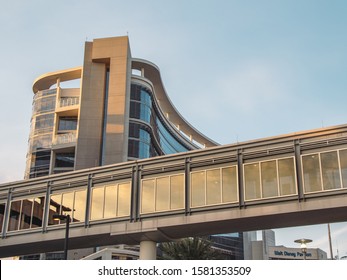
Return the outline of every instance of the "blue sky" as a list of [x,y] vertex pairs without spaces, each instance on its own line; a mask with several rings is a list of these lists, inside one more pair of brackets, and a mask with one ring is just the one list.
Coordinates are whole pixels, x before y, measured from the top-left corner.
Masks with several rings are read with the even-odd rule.
[[[53,1],[41,0],[0,0],[0,27],[1,49],[0,86],[1,90],[0,115],[1,142],[0,183],[23,179],[30,121],[32,96],[31,86],[36,77],[46,72],[82,65],[84,42],[96,38],[129,35],[132,56],[150,60],[159,66],[166,89],[173,103],[186,119],[207,136],[222,144],[231,143],[346,123],[347,83],[347,2],[342,0],[290,0],[273,1],[237,0],[180,0],[170,1],[156,0],[136,1],[100,0],[96,1],[68,0]],[[278,243],[290,246],[296,246],[291,240],[304,237],[316,240],[312,245],[321,247],[328,252],[326,232],[326,225],[282,230],[276,231]],[[334,251],[339,247],[340,254],[347,254],[347,223],[332,225],[332,233],[336,232]]]

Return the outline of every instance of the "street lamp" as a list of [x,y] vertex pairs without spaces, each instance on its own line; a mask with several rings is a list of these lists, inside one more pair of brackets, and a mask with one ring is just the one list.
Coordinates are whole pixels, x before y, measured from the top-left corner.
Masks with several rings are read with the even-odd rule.
[[304,260],[306,260],[307,249],[307,245],[305,244],[312,242],[312,240],[311,239],[307,239],[304,238],[296,240],[293,242],[301,244],[301,250],[304,256]]
[[65,215],[54,214],[53,216],[53,220],[66,221],[65,239],[64,244],[64,259],[67,260],[68,247],[69,231],[70,220],[70,216],[69,214]]

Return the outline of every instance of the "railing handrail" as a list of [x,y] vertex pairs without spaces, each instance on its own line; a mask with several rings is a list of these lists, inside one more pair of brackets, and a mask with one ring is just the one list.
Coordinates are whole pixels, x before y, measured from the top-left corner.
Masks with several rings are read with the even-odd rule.
[[76,132],[70,132],[68,133],[60,134],[56,135],[53,141],[53,145],[63,144],[72,143],[76,142]]
[[79,97],[62,97],[59,102],[59,107],[63,107],[70,106],[78,105],[79,103]]

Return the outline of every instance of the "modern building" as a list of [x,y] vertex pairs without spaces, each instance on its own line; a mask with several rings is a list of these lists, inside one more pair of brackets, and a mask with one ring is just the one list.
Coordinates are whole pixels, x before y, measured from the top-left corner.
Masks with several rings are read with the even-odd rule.
[[[118,244],[140,245],[140,259],[154,259],[156,252],[156,243],[192,236],[204,236],[234,232],[244,232],[270,228],[345,221],[347,186],[347,125],[319,129],[220,146],[197,131],[177,112],[165,92],[158,68],[150,62],[132,58],[127,37],[116,37],[86,42],[83,66],[45,74],[38,78],[33,85],[34,97],[26,176],[27,180],[0,185],[0,212],[1,256],[37,254],[61,250],[66,226],[64,221],[54,221],[54,215],[71,215],[70,249],[111,246]],[[250,259],[254,250],[244,242],[244,259]],[[77,89],[71,86],[70,81],[77,83]]]
[[[172,104],[164,88],[158,67],[151,62],[140,59],[132,58],[129,45],[128,36],[100,39],[96,39],[92,42],[86,42],[83,66],[44,74],[35,80],[33,87],[34,97],[25,178],[32,178],[76,170],[175,153],[207,147],[215,146],[217,143],[206,137],[189,124],[180,114]],[[66,87],[67,83],[73,81],[80,87],[76,88]]]
[[245,232],[233,233],[221,234],[213,235],[209,236],[209,240],[213,243],[212,247],[216,250],[222,255],[224,259],[231,260],[250,260],[252,255],[252,243],[256,238],[256,232],[255,231],[251,232]]
[[[300,248],[290,248],[280,245],[281,246],[276,246],[275,232],[272,230],[262,230],[262,239],[257,241],[252,241],[252,259],[255,260],[304,260],[304,254]],[[307,250],[305,258],[308,260],[327,260],[327,253],[319,248],[307,248]]]
[[[269,258],[267,259],[274,260],[304,260],[304,253],[302,252],[300,248],[290,248],[283,246],[275,246],[273,247],[269,247]],[[327,253],[324,251],[318,248],[308,248],[306,253],[306,257],[305,258],[308,260],[327,260]]]
[[[214,146],[218,144],[203,135],[188,123],[173,106],[164,88],[158,67],[151,62],[131,57],[128,37],[113,37],[115,38],[96,39],[92,42],[86,42],[83,66],[44,74],[35,80],[33,87],[34,97],[25,176],[26,179],[99,166],[181,152]],[[243,236],[242,232],[232,236],[212,236],[215,245],[221,247],[231,259],[244,259]],[[110,249],[103,249],[101,254],[105,258],[110,257]],[[63,198],[59,197],[56,204],[60,206]],[[55,210],[64,213],[64,208]],[[71,85],[80,86],[72,89]]]

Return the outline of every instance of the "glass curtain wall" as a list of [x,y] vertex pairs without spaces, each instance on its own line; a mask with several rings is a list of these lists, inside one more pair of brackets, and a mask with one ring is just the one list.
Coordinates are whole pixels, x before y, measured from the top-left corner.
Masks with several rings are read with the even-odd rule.
[[171,175],[160,177],[153,178],[143,179],[141,185],[141,212],[142,214],[184,209],[184,174],[178,174],[176,175]]
[[146,158],[159,155],[170,154],[187,151],[191,149],[182,144],[165,125],[155,107],[152,98],[152,92],[147,88],[140,85],[132,84],[131,87],[130,116],[129,133],[128,158]]
[[249,200],[269,198],[281,196],[292,195],[297,193],[296,182],[296,176],[294,158],[284,158],[280,159],[244,164],[244,184],[245,200]]
[[71,221],[72,223],[79,222],[84,222],[85,218],[87,191],[86,189],[76,189],[76,190],[59,193],[53,193],[50,197],[50,205],[48,221],[48,225],[54,225],[62,223],[65,223],[65,221],[54,220],[52,216],[56,214],[61,215],[70,215]]
[[10,211],[8,227],[8,231],[14,231],[42,227],[43,216],[45,203],[45,196],[40,196],[42,197],[37,197],[21,199],[12,200],[10,206]]
[[236,166],[231,166],[229,167],[225,167],[214,169],[210,169],[192,172],[191,173],[191,207],[200,207],[204,206],[220,204],[238,202],[237,171]]
[[303,155],[302,159],[304,187],[306,193],[316,192],[336,189],[347,188],[347,149],[342,150],[333,151]]
[[54,112],[56,104],[56,89],[50,89],[48,90],[40,91],[35,94],[33,102],[33,110],[31,124],[31,128],[29,140],[29,148],[25,178],[33,178],[48,175],[50,166],[51,150],[54,121]]
[[131,186],[131,182],[125,182],[121,183],[113,183],[97,185],[92,188],[91,209],[90,219],[93,220],[107,219],[128,216],[130,215]]

